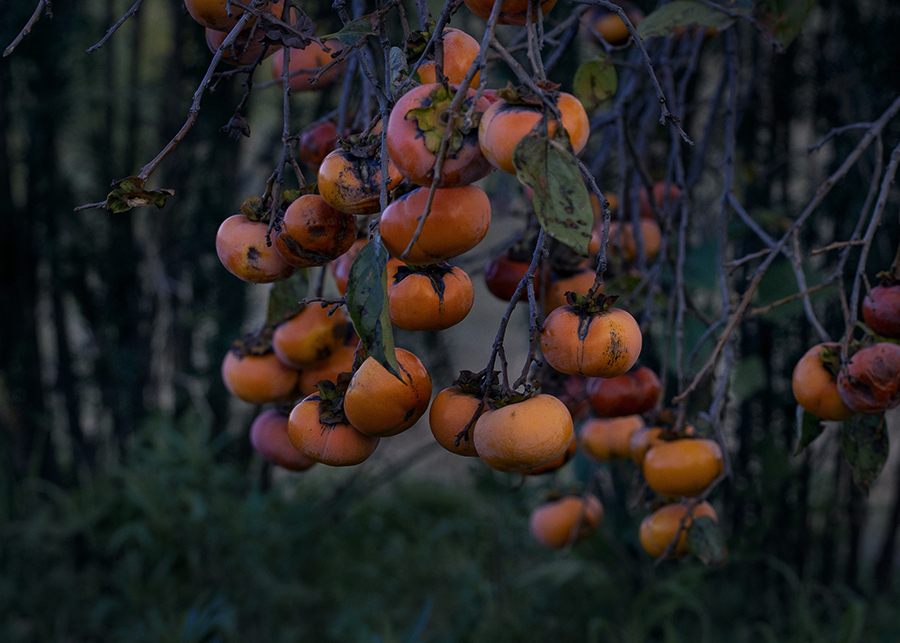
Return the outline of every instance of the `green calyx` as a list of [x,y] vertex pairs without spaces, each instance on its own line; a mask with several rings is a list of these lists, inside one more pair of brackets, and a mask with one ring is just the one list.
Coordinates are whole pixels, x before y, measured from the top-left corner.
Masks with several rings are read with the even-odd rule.
[[587,316],[594,315],[606,312],[611,308],[618,298],[618,295],[606,295],[598,293],[592,297],[587,294],[583,295],[573,292],[566,292],[566,301],[575,311],[580,316]]
[[[452,102],[456,89],[452,86],[439,85],[429,94],[425,106],[412,109],[404,116],[408,120],[414,120],[419,131],[423,136],[426,147],[432,154],[437,155],[440,150],[441,144],[449,126],[451,116],[448,110]],[[474,112],[471,126],[464,126],[458,116],[453,119],[451,135],[448,143],[446,156],[453,158],[462,147],[467,136],[475,136],[480,116],[480,112]],[[466,111],[472,104],[472,97],[468,97],[463,103],[462,111]]]
[[319,405],[319,420],[323,425],[344,424],[349,423],[343,408],[343,400],[352,376],[348,373],[341,373],[335,382],[328,380],[321,380],[315,383],[319,392],[317,396]]

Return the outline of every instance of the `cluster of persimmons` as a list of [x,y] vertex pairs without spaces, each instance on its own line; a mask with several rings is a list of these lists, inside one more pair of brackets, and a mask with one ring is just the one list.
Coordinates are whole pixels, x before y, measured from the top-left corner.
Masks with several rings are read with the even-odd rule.
[[[661,396],[660,380],[650,369],[636,365],[642,346],[642,332],[634,318],[603,293],[595,269],[603,231],[600,203],[593,195],[594,226],[589,259],[567,262],[564,269],[540,261],[531,269],[535,238],[490,261],[483,269],[488,290],[503,300],[524,297],[523,279],[536,284],[541,313],[539,345],[548,370],[577,383],[581,395],[551,395],[526,384],[524,391],[511,390],[492,372],[463,372],[455,383],[432,398],[432,381],[420,358],[397,347],[398,378],[367,353],[340,304],[309,303],[236,344],[222,362],[222,376],[228,391],[248,403],[293,405],[289,416],[277,408],[264,411],[253,423],[250,440],[268,460],[295,472],[319,463],[335,466],[360,464],[372,454],[381,440],[410,429],[426,412],[435,441],[453,454],[479,458],[496,471],[534,475],[557,470],[579,449],[596,461],[632,459],[660,501],[639,529],[642,544],[653,557],[684,555],[686,529],[697,516],[716,516],[710,504],[696,499],[723,473],[722,452],[715,441],[695,437],[690,427],[676,431],[660,426],[646,426],[641,414],[657,413]],[[480,244],[491,222],[491,200],[475,182],[496,170],[515,175],[514,149],[542,121],[549,136],[562,126],[575,155],[585,147],[590,133],[589,117],[578,98],[549,87],[544,98],[524,89],[469,89],[461,103],[450,106],[480,51],[480,43],[459,29],[445,28],[441,71],[431,61],[419,66],[387,119],[352,137],[327,120],[311,125],[299,139],[297,158],[318,172],[315,191],[286,199],[273,215],[266,204],[251,202],[221,224],[215,241],[219,259],[230,272],[249,283],[270,283],[286,279],[299,269],[328,265],[342,295],[346,294],[354,260],[367,243],[381,243],[391,255],[386,268],[386,293],[391,325],[410,331],[440,331],[464,321],[474,303],[471,277],[449,261]],[[535,510],[530,520],[533,537],[548,547],[561,548],[593,532],[603,517],[600,499],[587,492],[553,500]],[[641,196],[640,233],[629,223],[610,223],[608,252],[622,265],[632,266],[640,251],[649,259],[660,251],[661,231],[654,214],[665,200],[678,202],[678,188],[662,183]],[[337,67],[316,75],[337,54],[313,42],[290,53],[291,90],[303,92],[332,81]],[[185,0],[190,14],[206,29],[210,48],[217,51],[241,10],[225,11],[226,0]],[[275,50],[250,28],[223,55],[227,62],[244,66]],[[618,16],[598,14],[593,28],[612,44],[625,43],[630,36]],[[525,25],[528,0],[505,0],[499,22]],[[487,0],[465,0],[475,14],[486,19],[494,3]],[[588,403],[593,410],[576,439],[573,416],[581,420]],[[283,60],[277,52],[272,77],[281,79]],[[369,236],[369,215],[377,215],[377,235]],[[550,117],[543,103],[549,95],[557,112]],[[274,1],[267,9],[280,16],[282,5]],[[546,14],[556,1],[546,0],[540,7]]]

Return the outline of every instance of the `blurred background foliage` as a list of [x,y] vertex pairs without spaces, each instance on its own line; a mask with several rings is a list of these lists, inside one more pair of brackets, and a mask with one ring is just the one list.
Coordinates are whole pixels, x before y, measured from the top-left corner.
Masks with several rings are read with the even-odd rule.
[[[109,181],[135,173],[179,129],[209,58],[201,30],[187,15],[180,0],[149,0],[100,51],[84,54],[132,3],[118,0],[88,0],[58,5],[0,66],[0,207],[4,224],[0,242],[0,595],[0,639],[10,641],[210,641],[215,640],[458,641],[584,640],[589,641],[896,641],[900,635],[896,537],[900,521],[900,471],[893,457],[867,500],[853,484],[833,430],[795,459],[795,406],[790,390],[790,369],[814,339],[798,303],[748,320],[741,326],[739,367],[731,389],[729,446],[736,475],[712,497],[728,537],[729,561],[716,569],[688,559],[654,567],[636,542],[640,513],[626,507],[633,474],[625,464],[600,467],[607,518],[599,533],[567,552],[546,552],[528,539],[527,517],[549,486],[582,485],[594,472],[580,457],[556,480],[516,481],[477,466],[433,464],[454,456],[422,449],[348,473],[315,468],[305,474],[275,477],[248,446],[247,433],[255,409],[230,399],[218,378],[219,361],[233,340],[261,320],[260,287],[247,287],[221,268],[212,244],[218,224],[250,194],[258,194],[280,155],[280,93],[264,89],[251,102],[252,138],[234,142],[217,131],[231,116],[243,90],[234,78],[206,96],[197,125],[153,179],[177,192],[165,208],[115,215],[73,207],[102,199]],[[782,229],[858,141],[856,133],[842,135],[810,158],[804,147],[838,126],[875,119],[900,92],[900,7],[888,0],[818,0],[803,35],[779,57],[745,24],[739,30],[745,96],[738,135],[740,185],[745,208],[769,229]],[[806,249],[849,237],[868,188],[873,158],[869,154],[828,196],[802,241]],[[686,274],[695,293],[714,289],[715,251],[696,231]],[[869,260],[869,278],[889,264],[899,240],[896,197],[892,197]],[[440,337],[398,338],[418,345],[437,382],[446,384],[460,367]],[[337,87],[294,98],[296,129],[337,105]],[[0,0],[0,43],[9,43],[34,10],[31,3]],[[761,305],[794,292],[789,266],[775,264],[759,291]],[[835,337],[843,325],[835,288],[814,298],[823,321]],[[578,61],[592,54],[585,46],[573,48],[551,77],[567,86]],[[759,242],[740,225],[732,226],[735,257],[760,249]],[[337,30],[327,4],[306,3],[322,34]],[[721,38],[704,46],[702,64],[718,74],[723,60]],[[480,37],[483,26],[462,11],[453,23]],[[824,257],[807,277],[813,285],[832,265]],[[900,136],[896,120],[884,132],[888,150]],[[689,347],[704,328],[687,325]],[[488,346],[496,326],[488,324],[482,345]]]

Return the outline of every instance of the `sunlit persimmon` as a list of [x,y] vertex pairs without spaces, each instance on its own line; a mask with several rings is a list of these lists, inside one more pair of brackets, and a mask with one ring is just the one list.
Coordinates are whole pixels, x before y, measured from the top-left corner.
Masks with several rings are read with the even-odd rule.
[[[838,391],[837,382],[837,374],[839,367],[840,344],[832,342],[817,345],[808,350],[795,366],[792,376],[792,388],[794,396],[800,406],[821,419],[831,421],[841,421],[851,417],[856,413],[844,403]],[[830,366],[823,359],[823,355],[828,355]]]
[[[184,0],[184,4],[188,12],[194,20],[204,27],[211,29],[228,32],[236,25],[243,14],[244,10],[228,0]],[[283,6],[280,1],[267,1],[260,10],[280,17]],[[248,29],[257,19],[253,16],[247,24]]]
[[[458,386],[452,386],[441,391],[433,400],[429,412],[429,422],[432,433],[435,439],[444,449],[461,456],[474,457],[478,455],[474,442],[473,433],[475,415],[480,405],[481,397],[465,392]],[[459,434],[468,426],[467,434],[458,439]],[[487,410],[486,406],[481,409],[480,414]]]
[[[517,174],[513,163],[513,150],[522,138],[529,134],[544,114],[543,109],[540,105],[522,104],[500,100],[489,107],[485,112],[479,125],[479,142],[484,155],[492,165],[510,174]],[[587,142],[590,128],[588,117],[580,101],[572,95],[563,92],[559,94],[558,106],[562,119],[562,124],[567,133],[576,154],[583,150]],[[554,133],[557,126],[557,122],[551,119],[548,124],[550,135]]]
[[[413,89],[402,96],[391,111],[387,132],[387,147],[391,160],[402,175],[417,185],[430,186],[435,180],[436,164],[448,123],[448,110],[457,90],[456,85],[426,84]],[[488,175],[493,169],[479,147],[477,129],[473,126],[465,130],[460,122],[447,144],[446,153],[441,167],[440,188],[467,185]],[[467,112],[472,108],[475,120],[490,106],[484,98],[475,103],[475,90],[470,88],[466,99],[460,108],[460,112]]]
[[318,394],[314,394],[307,397],[300,403],[295,406],[290,415],[288,430],[290,440],[294,447],[312,460],[332,466],[349,466],[358,464],[366,460],[375,451],[380,438],[362,434],[347,422],[323,422],[321,414],[322,397]]
[[664,441],[651,447],[644,456],[642,470],[649,487],[661,496],[672,497],[692,497],[700,494],[724,471],[723,454],[718,444],[714,440],[686,438],[669,441]]
[[[375,153],[371,155],[360,157],[342,148],[329,153],[323,160],[318,170],[318,190],[324,200],[332,207],[340,211],[355,215],[372,214],[381,211],[380,198],[382,185],[381,162],[380,154]],[[388,161],[388,177],[387,190],[393,190],[403,178],[394,165]]]
[[291,471],[305,471],[317,463],[298,451],[290,442],[288,431],[288,416],[275,408],[262,412],[252,423],[250,431],[250,440],[253,447],[262,457],[276,465]]
[[838,391],[845,404],[857,413],[870,414],[879,414],[900,405],[900,345],[882,342],[861,349],[851,356],[845,368],[841,369],[837,381]]
[[[526,24],[528,17],[528,8],[529,0],[503,0],[500,11],[499,24],[516,25],[522,26]],[[477,16],[486,20],[490,17],[494,4],[493,0],[465,0],[466,6]],[[542,15],[546,15],[555,5],[558,0],[540,0],[540,10]],[[532,21],[537,20],[536,11],[532,16]]]
[[661,390],[660,380],[652,370],[644,366],[639,366],[620,376],[606,379],[592,378],[587,383],[587,395],[594,409],[601,415],[607,417],[614,417],[643,414],[651,410],[655,405]]
[[704,501],[697,504],[693,509],[689,517],[685,517],[689,510],[686,504],[678,503],[666,505],[644,518],[640,526],[639,533],[640,542],[647,553],[654,558],[661,557],[678,534],[677,542],[672,546],[667,558],[677,558],[683,556],[687,553],[687,530],[695,519],[705,516],[711,518],[714,522],[718,522],[716,513],[708,502]]
[[559,549],[589,536],[596,530],[603,518],[604,512],[600,500],[592,494],[588,493],[583,496],[567,496],[547,502],[533,511],[529,520],[529,526],[532,537],[544,546],[554,549]]
[[468,314],[474,302],[474,289],[470,277],[459,267],[440,264],[432,268],[410,269],[403,265],[388,268],[388,288],[389,308],[391,323],[401,329],[413,331],[434,331],[446,329],[462,321]]
[[[473,64],[480,50],[480,43],[468,34],[458,29],[448,27],[443,30],[443,72],[449,83],[458,84],[462,82]],[[419,78],[423,84],[436,83],[435,61],[427,61],[418,67]],[[478,86],[480,78],[480,72],[476,72],[470,84],[474,89]]]
[[558,458],[568,449],[573,433],[573,425],[570,413],[561,401],[550,395],[542,394],[485,412],[476,423],[473,436],[478,455],[493,469],[505,472],[520,472],[540,466]]
[[319,361],[325,360],[343,344],[348,324],[346,313],[340,307],[328,316],[329,308],[316,303],[308,305],[301,313],[278,325],[273,336],[272,343],[275,354],[283,363],[293,368],[300,369]]
[[631,458],[631,439],[635,432],[644,426],[644,421],[638,414],[629,416],[612,418],[589,418],[582,427],[579,435],[581,446],[586,455],[598,461],[606,461],[627,459]]
[[364,434],[382,437],[393,436],[410,428],[424,415],[431,399],[432,385],[430,375],[420,360],[411,352],[397,348],[396,354],[402,381],[393,375],[372,357],[368,357],[354,374],[344,398],[344,411],[350,423]]
[[642,345],[642,335],[638,324],[628,312],[621,309],[611,308],[594,312],[577,311],[570,304],[556,309],[544,320],[540,341],[542,353],[548,364],[560,372],[591,377],[615,377],[628,371],[634,364],[639,356]]
[[294,267],[287,263],[276,250],[274,243],[270,244],[267,238],[268,224],[260,222],[252,221],[242,214],[236,214],[224,220],[218,230],[216,237],[216,251],[221,262],[228,271],[243,280],[253,283],[269,283],[289,277],[294,271]]
[[229,351],[224,358],[221,368],[222,380],[229,392],[240,399],[253,404],[261,404],[289,399],[297,384],[299,375],[296,370],[286,366],[272,353],[257,355],[252,354],[240,355],[234,351]]
[[385,246],[391,254],[413,265],[436,264],[460,255],[475,247],[486,236],[491,220],[491,207],[487,195],[478,186],[470,186],[437,189],[431,208],[417,241],[412,247],[408,256],[404,258],[402,254],[412,240],[424,212],[429,192],[429,188],[418,188],[394,201],[386,208],[380,220],[380,233]]
[[[292,92],[315,91],[335,81],[343,72],[346,65],[342,63],[338,64],[324,72],[313,81],[320,69],[333,62],[332,53],[339,51],[342,47],[337,40],[327,41],[328,52],[316,42],[311,40],[304,49],[290,48],[289,83]],[[271,66],[271,73],[273,80],[281,80],[283,72],[284,58],[283,48],[273,56]]]

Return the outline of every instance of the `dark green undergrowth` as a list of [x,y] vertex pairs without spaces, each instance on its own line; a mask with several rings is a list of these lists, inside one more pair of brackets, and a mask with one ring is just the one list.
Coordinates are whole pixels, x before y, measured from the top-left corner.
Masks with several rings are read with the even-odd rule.
[[656,567],[631,542],[612,535],[608,527],[568,552],[548,552],[528,539],[528,490],[513,490],[501,476],[482,476],[475,485],[453,486],[403,477],[370,493],[359,483],[333,502],[334,485],[313,469],[263,491],[256,480],[227,459],[227,442],[211,443],[200,431],[179,431],[161,422],[147,427],[138,435],[126,461],[84,475],[70,491],[37,483],[6,491],[0,549],[0,641],[610,641],[896,641],[900,637],[899,596],[864,597],[842,586],[818,586],[804,581],[781,561],[753,552],[733,551],[726,565],[708,569],[694,561],[675,561]]

